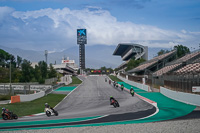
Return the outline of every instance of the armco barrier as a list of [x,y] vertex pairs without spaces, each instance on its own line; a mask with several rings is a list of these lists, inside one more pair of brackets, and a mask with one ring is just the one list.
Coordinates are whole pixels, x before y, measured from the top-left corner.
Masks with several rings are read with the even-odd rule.
[[20,101],[22,102],[31,101],[42,97],[46,94],[45,93],[44,91],[40,91],[40,92],[34,94],[26,95],[19,95],[20,97]]
[[160,93],[161,93],[166,96],[177,101],[183,102],[187,104],[195,105],[196,106],[200,106],[200,95],[187,93],[175,91],[173,91],[163,87],[160,88]]
[[130,81],[120,76],[117,76],[117,77],[128,84],[129,84],[138,88],[144,90],[148,92],[151,91],[149,86],[147,85],[142,84],[132,81]]
[[18,96],[11,96],[11,103],[15,103],[20,102],[20,96],[16,95]]

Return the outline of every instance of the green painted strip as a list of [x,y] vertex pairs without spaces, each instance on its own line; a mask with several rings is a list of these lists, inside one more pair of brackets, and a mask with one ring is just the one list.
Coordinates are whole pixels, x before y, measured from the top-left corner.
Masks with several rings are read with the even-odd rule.
[[74,90],[77,86],[64,86],[66,87],[61,87],[53,91],[70,91]]
[[93,119],[95,119],[103,116],[95,116],[93,117],[86,117],[80,118],[64,119],[50,120],[36,121],[20,122],[12,122],[4,123],[0,123],[0,127],[9,127],[15,125],[13,126],[18,126],[33,125],[39,125],[46,124],[61,123],[67,123],[72,122],[83,121]]

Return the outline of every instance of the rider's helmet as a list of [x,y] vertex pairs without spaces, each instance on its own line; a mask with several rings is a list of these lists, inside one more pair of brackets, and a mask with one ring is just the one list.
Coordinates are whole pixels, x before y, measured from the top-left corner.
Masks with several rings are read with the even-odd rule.
[[113,98],[111,95],[110,98]]
[[6,110],[4,107],[2,109],[3,111]]
[[45,103],[45,107],[48,107],[48,103]]

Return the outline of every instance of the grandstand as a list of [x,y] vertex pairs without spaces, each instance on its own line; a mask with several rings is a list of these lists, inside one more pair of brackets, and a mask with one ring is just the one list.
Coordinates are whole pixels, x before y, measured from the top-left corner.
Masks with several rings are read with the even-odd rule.
[[[144,78],[145,80],[145,84],[150,85],[151,89],[158,88],[161,86],[163,86],[169,89],[177,91],[191,93],[200,94],[200,93],[196,92],[192,92],[192,88],[195,86],[200,86],[200,50],[193,52],[182,57],[176,60],[177,56],[176,57],[177,52],[176,49],[168,53],[155,57],[152,59],[140,64],[138,67],[132,69],[127,72],[121,73],[119,74],[120,76],[128,78],[128,80],[133,81],[139,83],[143,83]],[[121,68],[128,62],[125,62],[118,67],[122,67]]]
[[[162,76],[164,74],[175,71],[177,70],[176,74],[177,72],[177,74],[180,73],[179,74],[183,71],[190,66],[191,66],[191,68],[195,68],[195,65],[194,64],[190,64],[191,62],[200,62],[200,52],[194,52],[190,54],[188,54],[184,56],[183,57],[171,62],[166,64],[166,66],[159,70],[153,73],[154,78],[156,76]],[[191,65],[189,65],[189,66],[184,68],[185,64],[186,65],[189,64]],[[182,69],[179,71],[178,72],[178,69]]]
[[130,43],[122,43],[118,44],[118,45],[113,54],[113,55],[120,56],[121,56],[121,57],[124,62],[120,65],[118,67],[119,70],[124,71],[126,68],[126,66],[131,58],[134,58],[136,60],[142,58],[146,60],[148,60],[148,48],[147,46],[143,46],[138,44]]
[[128,71],[128,73],[134,74],[132,73],[134,73],[138,75],[144,75],[146,70],[153,72],[154,72],[164,67],[166,63],[167,63],[175,59],[176,57],[176,50],[174,50],[172,51],[167,53],[159,56],[155,57],[152,59],[143,63],[137,67],[133,69]]
[[192,74],[190,73],[195,74],[200,73],[200,63],[196,63],[192,64],[189,64],[182,68],[174,72],[177,74]]

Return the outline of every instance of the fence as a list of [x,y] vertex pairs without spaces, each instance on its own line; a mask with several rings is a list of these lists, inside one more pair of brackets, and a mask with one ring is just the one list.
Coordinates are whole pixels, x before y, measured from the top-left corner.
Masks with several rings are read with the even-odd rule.
[[145,84],[150,86],[152,90],[153,90],[157,91],[158,90],[153,88],[160,88],[160,86],[162,86],[169,89],[176,91],[185,92],[187,93],[200,94],[200,92],[192,92],[192,87],[195,86],[200,86],[200,73],[194,74],[190,74],[180,75],[176,75],[173,73],[166,75],[164,75],[158,78],[153,77],[152,74],[147,75],[145,76],[127,75],[123,73],[120,73],[120,76],[127,79],[128,77],[128,80],[133,81],[138,83],[142,83],[142,78],[145,78]]
[[[164,75],[163,80],[164,78],[164,87],[171,89],[171,90],[184,92],[193,93],[192,91],[192,87],[195,86],[200,86],[200,74],[195,74],[197,75],[193,74],[181,75],[176,75],[170,74],[168,75]],[[200,94],[199,92],[195,94]]]
[[145,78],[142,76],[137,76],[131,75],[127,75],[123,73],[120,73],[120,76],[124,78],[128,78],[128,80],[140,83],[142,83],[142,78]]
[[47,85],[31,84],[10,84],[12,85],[8,84],[0,84],[0,94],[6,95],[11,94],[11,95],[18,94],[32,94],[36,92],[42,91],[46,91],[45,92],[51,89],[52,91],[52,87],[51,85]]

